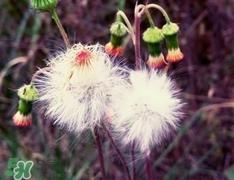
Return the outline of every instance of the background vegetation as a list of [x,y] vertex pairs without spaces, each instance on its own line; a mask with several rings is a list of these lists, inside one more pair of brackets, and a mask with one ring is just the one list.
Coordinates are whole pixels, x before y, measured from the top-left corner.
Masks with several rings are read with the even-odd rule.
[[[174,21],[180,24],[181,30],[180,35],[182,49],[185,55],[184,61],[174,66],[169,70],[178,83],[182,90],[182,95],[187,103],[186,116],[178,133],[173,135],[172,139],[156,149],[152,155],[152,160],[154,164],[154,176],[158,179],[210,179],[221,180],[233,177],[234,161],[234,74],[234,0],[182,0],[178,1],[168,0],[148,1],[158,3],[168,11]],[[33,175],[32,179],[40,180],[45,179],[99,179],[101,175],[95,147],[91,134],[84,134],[82,138],[77,138],[63,130],[53,126],[51,122],[42,115],[35,115],[33,125],[28,128],[18,128],[13,125],[12,118],[17,106],[17,97],[15,91],[24,83],[29,83],[32,73],[36,71],[37,67],[43,67],[44,61],[48,54],[53,54],[56,50],[64,48],[64,44],[56,27],[47,13],[39,13],[32,10],[27,0],[0,0],[0,7],[0,179],[11,179],[4,176],[9,158],[16,157],[34,161]],[[58,12],[65,27],[72,41],[92,44],[96,42],[104,44],[109,40],[108,28],[114,19],[115,13],[118,8],[123,9],[132,21],[134,8],[136,2],[131,0],[110,1],[104,0],[61,0],[58,7]],[[108,141],[103,137],[105,156],[105,163],[111,179],[123,179],[123,169]],[[125,56],[131,67],[134,61],[133,46],[130,42],[126,48]],[[143,179],[144,171],[142,162],[138,160],[137,167],[138,178]],[[162,16],[157,14],[156,24],[160,26],[164,23]],[[146,29],[148,22],[142,23],[142,29]],[[144,58],[147,57],[143,49],[142,53]],[[126,152],[126,158],[130,158]]]

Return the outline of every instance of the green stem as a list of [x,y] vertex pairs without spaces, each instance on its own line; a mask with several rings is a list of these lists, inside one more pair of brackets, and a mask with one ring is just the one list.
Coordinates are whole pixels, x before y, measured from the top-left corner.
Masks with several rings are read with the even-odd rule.
[[145,12],[147,17],[150,25],[151,27],[155,27],[155,25],[152,17],[148,9],[146,7]]
[[162,7],[157,4],[148,4],[147,6],[146,4],[146,9],[147,9],[153,8],[159,10],[163,15],[167,23],[170,23],[171,22],[169,17],[167,13]]
[[70,47],[70,44],[67,33],[65,31],[57,14],[56,10],[55,9],[51,11],[51,14],[52,18],[55,22],[60,32],[60,34],[61,34],[66,45],[66,47]]

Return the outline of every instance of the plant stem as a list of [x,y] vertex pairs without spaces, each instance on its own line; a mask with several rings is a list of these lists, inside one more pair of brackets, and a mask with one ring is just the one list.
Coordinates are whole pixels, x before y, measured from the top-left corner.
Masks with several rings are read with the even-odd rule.
[[131,180],[131,178],[130,174],[129,169],[125,160],[120,150],[115,143],[112,136],[111,135],[109,131],[103,122],[103,128],[107,134],[108,138],[109,138],[111,143],[115,150],[121,162],[124,167],[127,174],[127,179],[130,180]]
[[54,20],[60,32],[60,33],[62,36],[65,43],[66,47],[70,47],[70,42],[68,38],[68,36],[64,29],[62,25],[55,9],[51,11],[51,15],[53,20]]
[[135,40],[135,69],[137,70],[141,69],[142,62],[141,62],[140,45],[140,29],[141,17],[144,12],[145,6],[143,5],[138,5],[135,7],[134,20],[134,24]]
[[154,8],[155,9],[159,10],[163,15],[167,23],[170,23],[170,19],[167,13],[162,7],[157,4],[148,4],[147,6],[146,4],[146,9]]
[[147,180],[153,180],[152,169],[152,167],[150,159],[150,155],[148,155],[147,157],[146,155],[145,162],[145,169],[147,177]]
[[135,39],[134,38],[135,34],[134,36],[134,31],[130,22],[128,18],[124,12],[120,10],[117,12],[117,18],[120,17],[121,17],[126,25],[125,27],[127,31],[130,35],[132,39],[133,43],[134,45],[135,43]]
[[151,27],[155,27],[155,25],[152,17],[148,9],[146,7],[145,12],[145,13],[148,19],[149,23]]
[[135,180],[136,178],[136,174],[135,161],[135,151],[134,153],[135,148],[135,144],[133,142],[131,149],[132,164],[132,180]]
[[96,127],[94,130],[94,134],[97,147],[98,151],[98,156],[100,164],[101,170],[102,175],[103,179],[106,179],[105,168],[104,163],[103,152],[101,144],[100,136],[98,131]]

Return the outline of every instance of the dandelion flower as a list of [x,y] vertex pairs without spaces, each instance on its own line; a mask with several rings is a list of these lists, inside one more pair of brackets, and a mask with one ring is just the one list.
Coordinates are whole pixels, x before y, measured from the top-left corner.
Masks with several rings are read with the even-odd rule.
[[125,83],[125,73],[123,73],[123,69],[117,66],[114,66],[109,57],[104,51],[102,46],[98,45],[89,46],[85,46],[81,44],[75,44],[74,46],[63,53],[49,60],[47,69],[41,70],[40,74],[36,75],[33,81],[39,92],[39,103],[46,107],[45,114],[52,119],[60,126],[66,126],[70,131],[74,131],[80,134],[83,130],[92,129],[96,126],[99,126],[105,114],[109,107],[109,103],[111,102],[111,97],[121,92],[121,90]]
[[124,145],[130,145],[134,143],[140,152],[148,154],[153,146],[160,144],[164,139],[171,131],[177,127],[179,121],[182,114],[181,111],[182,105],[181,101],[178,97],[179,90],[176,88],[175,84],[165,73],[161,73],[156,71],[147,72],[145,69],[141,71],[132,71],[130,74],[130,80],[131,86],[125,90],[120,98],[117,97],[113,104],[114,110],[113,121],[114,128],[118,135]]

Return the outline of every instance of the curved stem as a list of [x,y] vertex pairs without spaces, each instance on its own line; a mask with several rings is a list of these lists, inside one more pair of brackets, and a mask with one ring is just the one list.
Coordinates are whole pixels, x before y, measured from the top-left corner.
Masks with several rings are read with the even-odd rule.
[[106,179],[105,168],[104,163],[103,152],[101,142],[99,133],[96,127],[94,130],[94,134],[97,147],[98,151],[98,155],[101,169],[103,179]]
[[145,13],[149,21],[149,23],[151,27],[155,27],[155,25],[152,17],[148,9],[146,7],[145,12]]
[[156,4],[150,4],[146,5],[147,10],[148,9],[153,8],[159,10],[163,15],[167,23],[170,23],[170,19],[166,11],[160,6]]
[[141,16],[143,15],[145,8],[145,6],[143,5],[137,5],[135,8],[134,18],[135,18],[134,26],[135,38],[135,49],[134,47],[135,51],[135,69],[139,70],[140,68],[141,70],[141,64],[142,64],[141,60],[140,47],[140,30]]
[[134,35],[135,37],[134,31],[130,22],[128,18],[124,12],[120,10],[117,12],[117,16],[120,16],[123,20],[126,25],[127,25],[126,29],[127,27],[126,31],[127,30],[131,37],[133,42],[133,44],[135,44]]
[[62,25],[55,9],[51,11],[51,14],[52,18],[55,22],[60,32],[60,33],[62,36],[65,43],[66,47],[70,47],[70,42],[68,38],[68,36]]
[[127,176],[128,180],[131,180],[131,178],[130,174],[129,169],[125,160],[120,150],[115,143],[109,131],[103,122],[103,128],[107,134],[108,138],[109,138],[111,143],[115,150],[121,162],[124,167],[127,174]]

